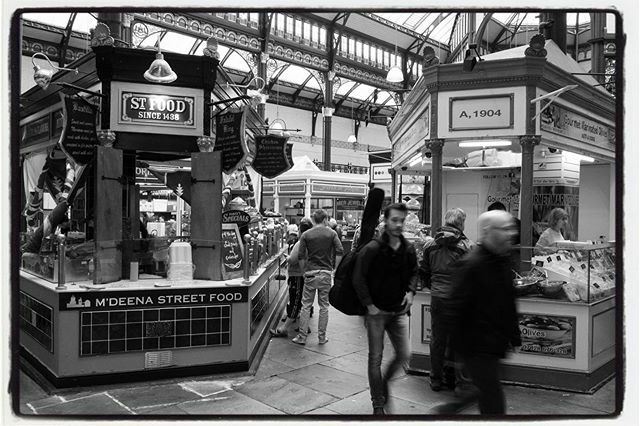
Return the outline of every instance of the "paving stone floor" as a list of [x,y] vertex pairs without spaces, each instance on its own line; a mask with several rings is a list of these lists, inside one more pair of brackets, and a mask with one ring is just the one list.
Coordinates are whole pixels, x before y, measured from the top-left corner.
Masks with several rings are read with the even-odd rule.
[[[20,374],[20,412],[27,416],[43,415],[131,415],[180,416],[197,415],[217,416],[228,415],[358,415],[370,415],[371,407],[367,375],[367,345],[362,318],[346,316],[332,309],[330,315],[327,345],[318,345],[316,317],[312,318],[312,333],[304,347],[289,341],[296,333],[290,330],[290,338],[272,338],[255,374],[243,373],[209,376],[188,377],[170,380],[55,390],[49,394],[24,373]],[[505,386],[508,414],[529,415],[607,415],[615,410],[615,380],[611,380],[592,395],[588,395],[516,386]],[[436,405],[454,401],[454,396],[451,391],[432,392],[428,386],[428,377],[399,372],[391,382],[389,411],[396,415],[431,416]],[[462,411],[459,415],[478,415],[477,405],[472,405]],[[386,344],[384,358],[388,362],[392,353],[391,345]]]

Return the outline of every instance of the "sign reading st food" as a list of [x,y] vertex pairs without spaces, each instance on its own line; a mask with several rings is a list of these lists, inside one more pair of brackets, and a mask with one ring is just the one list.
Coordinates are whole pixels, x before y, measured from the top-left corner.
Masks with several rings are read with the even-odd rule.
[[194,110],[195,98],[190,96],[163,95],[128,91],[123,91],[121,95],[122,107],[120,121],[125,122],[180,126],[183,127],[195,127],[194,116]]

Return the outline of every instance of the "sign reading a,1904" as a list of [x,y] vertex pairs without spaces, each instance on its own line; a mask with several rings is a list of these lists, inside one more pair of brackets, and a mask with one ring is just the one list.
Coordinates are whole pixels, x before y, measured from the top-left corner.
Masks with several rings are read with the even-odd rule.
[[176,127],[195,128],[194,111],[195,97],[189,96],[165,95],[127,91],[121,92],[121,114],[120,121],[124,123],[140,123]]
[[449,101],[449,131],[485,129],[495,129],[512,128],[514,124],[514,117],[513,113],[514,105],[514,98],[513,94],[506,94],[502,95],[481,96],[467,97],[452,97]]

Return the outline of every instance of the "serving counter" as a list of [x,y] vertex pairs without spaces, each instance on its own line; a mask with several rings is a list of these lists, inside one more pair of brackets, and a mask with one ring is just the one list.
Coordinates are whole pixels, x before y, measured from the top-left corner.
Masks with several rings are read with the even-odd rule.
[[234,371],[248,370],[253,360],[260,356],[272,322],[277,321],[277,316],[286,300],[287,287],[283,274],[285,248],[261,266],[245,285],[241,278],[222,281],[197,280],[174,281],[150,275],[141,275],[138,281],[121,280],[106,284],[94,285],[91,280],[67,282],[66,289],[57,289],[55,284],[24,271],[20,271],[20,342],[22,354],[35,368],[57,387]]

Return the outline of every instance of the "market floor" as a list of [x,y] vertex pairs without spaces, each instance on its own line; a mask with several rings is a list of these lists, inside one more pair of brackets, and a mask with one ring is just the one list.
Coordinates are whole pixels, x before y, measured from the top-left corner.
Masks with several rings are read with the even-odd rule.
[[[284,414],[305,415],[371,415],[371,406],[367,375],[367,342],[361,317],[347,317],[332,309],[330,315],[327,345],[317,345],[317,316],[313,316],[311,324],[312,332],[305,346],[299,346],[284,338],[272,338],[255,374],[241,373],[222,375],[189,377],[162,381],[144,382],[56,390],[48,393],[24,373],[20,373],[20,412],[25,415],[167,415],[280,415]],[[567,415],[574,416],[611,414],[615,409],[615,380],[611,380],[592,395],[588,395],[516,386],[505,386],[508,414],[529,415]],[[389,413],[399,415],[431,415],[435,406],[454,400],[452,391],[432,392],[428,385],[428,377],[401,373],[391,380]],[[478,414],[477,404],[460,411],[461,415]],[[385,344],[385,360],[388,361],[392,352],[391,344]],[[291,330],[290,338],[296,334]]]

